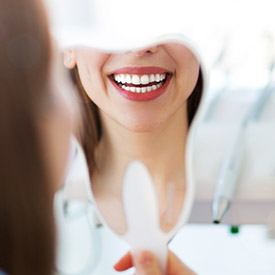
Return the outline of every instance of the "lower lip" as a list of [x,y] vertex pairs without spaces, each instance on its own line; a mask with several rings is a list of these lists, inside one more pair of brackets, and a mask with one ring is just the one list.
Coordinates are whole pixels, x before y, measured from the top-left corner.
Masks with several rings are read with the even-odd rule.
[[168,75],[166,80],[164,84],[160,87],[153,91],[144,93],[137,93],[124,90],[124,89],[117,84],[114,80],[110,78],[111,83],[113,84],[115,88],[119,91],[120,94],[129,100],[136,101],[148,101],[153,100],[157,98],[166,92],[166,91],[171,79],[171,75]]

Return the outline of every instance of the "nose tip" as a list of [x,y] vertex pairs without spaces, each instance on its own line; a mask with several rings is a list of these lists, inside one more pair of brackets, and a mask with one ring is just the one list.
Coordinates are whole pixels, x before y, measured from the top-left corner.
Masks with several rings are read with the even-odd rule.
[[135,55],[139,57],[141,57],[145,55],[148,55],[156,53],[158,50],[158,46],[155,46],[148,48],[137,51],[134,52]]

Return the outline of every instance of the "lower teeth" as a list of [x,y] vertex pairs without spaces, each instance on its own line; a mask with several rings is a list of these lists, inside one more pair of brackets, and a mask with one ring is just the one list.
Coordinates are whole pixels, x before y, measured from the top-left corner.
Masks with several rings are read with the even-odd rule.
[[132,87],[134,86],[130,87],[125,85],[120,85],[124,90],[129,91],[135,93],[145,93],[153,91],[159,88],[163,85],[163,82],[162,82],[160,83],[159,83],[155,85],[144,87]]

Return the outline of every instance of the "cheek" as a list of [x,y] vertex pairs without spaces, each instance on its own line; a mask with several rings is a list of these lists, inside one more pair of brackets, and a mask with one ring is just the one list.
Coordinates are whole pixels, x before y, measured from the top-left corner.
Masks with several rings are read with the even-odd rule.
[[106,87],[105,85],[106,81],[105,77],[103,73],[103,67],[108,57],[107,54],[92,53],[87,54],[83,53],[78,56],[77,65],[82,86],[86,92],[90,99],[96,103],[101,100],[106,94]]
[[95,77],[95,70],[94,68],[90,66],[90,67],[86,64],[84,62],[84,64],[80,62],[80,63],[77,64],[78,68],[78,71],[81,83],[84,89],[87,93],[90,98],[94,97],[93,96],[93,93],[97,87],[96,88],[98,80],[95,80],[99,77]]
[[176,67],[176,87],[182,96],[186,99],[189,97],[196,85],[198,79],[200,66],[198,60],[192,52],[192,51],[183,45],[179,44],[168,44],[164,46],[164,47],[169,56],[174,60]]
[[200,67],[198,62],[194,57],[190,56],[190,57],[180,64],[178,64],[177,77],[177,88],[181,90],[185,99],[187,99],[190,95],[194,89],[198,80]]

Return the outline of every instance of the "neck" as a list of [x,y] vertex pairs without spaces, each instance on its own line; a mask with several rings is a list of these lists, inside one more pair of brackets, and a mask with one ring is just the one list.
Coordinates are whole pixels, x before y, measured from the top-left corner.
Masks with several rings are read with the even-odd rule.
[[184,174],[185,146],[188,129],[186,105],[177,111],[169,120],[152,130],[145,132],[140,132],[130,131],[102,113],[101,118],[103,130],[103,135],[96,152],[97,170],[92,177],[99,181],[101,186],[108,185],[108,189],[113,187],[113,190],[120,190],[121,186],[121,179],[128,163],[132,160],[140,160],[146,165],[152,177],[155,184],[160,188],[166,188],[165,184],[172,183],[183,182]]

